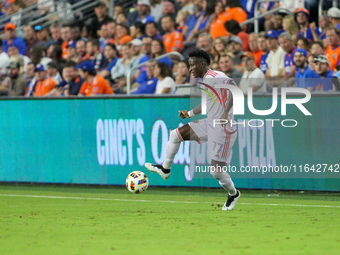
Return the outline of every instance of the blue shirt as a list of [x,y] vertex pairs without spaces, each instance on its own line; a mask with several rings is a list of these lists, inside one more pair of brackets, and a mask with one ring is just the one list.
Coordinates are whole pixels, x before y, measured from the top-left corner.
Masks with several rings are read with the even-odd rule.
[[140,86],[138,88],[133,94],[154,94],[158,80],[157,78],[150,78],[152,79],[148,79],[142,82]]
[[[299,39],[299,37],[304,37],[308,39],[309,40],[314,41],[313,34],[312,36],[312,31],[310,27],[310,25],[308,25],[308,27],[306,31],[301,31],[301,30],[297,32],[297,39]],[[321,33],[320,32],[318,27],[315,28],[315,32],[316,32],[319,37]]]
[[[195,13],[194,13],[188,17],[186,21],[186,25],[188,26],[188,29],[186,37],[187,38],[196,25],[196,24],[201,16],[205,14],[204,10],[203,12],[201,12],[196,18]],[[204,25],[203,29],[204,28],[207,21],[201,23],[200,28],[200,30],[203,23]]]
[[[146,81],[148,78],[146,73],[146,69],[145,66],[140,68],[141,72],[139,76],[137,77],[136,82],[142,84],[142,82]],[[171,67],[172,67],[172,63],[169,57],[164,57],[166,58],[163,58],[157,61],[161,63],[165,63],[167,64]],[[144,63],[140,61],[142,61],[144,57],[140,60],[139,64],[140,63]],[[149,57],[148,61],[150,59]],[[145,57],[147,57],[146,55]]]
[[[25,55],[26,48],[26,44],[25,43],[21,38],[17,37],[16,37],[12,40],[11,44],[18,48],[20,54]],[[2,50],[7,53],[9,44],[8,43],[8,39],[5,39],[4,41],[3,39]]]
[[140,17],[135,21],[139,22],[143,22],[141,23],[145,24],[149,22],[155,22],[155,21],[154,17],[149,14],[149,15],[142,20],[141,19]]
[[286,53],[284,61],[284,67],[286,72],[286,76],[287,75],[291,73],[291,67],[295,65],[294,60],[293,62],[293,57],[295,50],[295,48],[291,54],[287,53]]
[[323,91],[327,92],[328,91],[332,91],[333,89],[332,76],[333,78],[333,72],[330,68],[329,71],[324,78],[321,78],[318,74],[318,78],[314,84],[316,86],[314,86],[312,91]]
[[264,74],[265,74],[268,68],[268,65],[266,61],[267,58],[269,53],[265,54],[263,53],[260,60],[260,68]]
[[110,62],[106,68],[107,71],[110,72],[111,72],[111,70],[116,64],[118,60],[118,58],[113,59],[111,62]]
[[315,79],[319,78],[318,77],[318,76],[315,72],[310,69],[309,65],[307,65],[307,66],[303,73],[301,72],[300,68],[296,68],[296,72],[295,76],[296,86],[300,88],[304,88],[307,89],[307,87],[313,87],[313,91],[314,89],[315,85]]

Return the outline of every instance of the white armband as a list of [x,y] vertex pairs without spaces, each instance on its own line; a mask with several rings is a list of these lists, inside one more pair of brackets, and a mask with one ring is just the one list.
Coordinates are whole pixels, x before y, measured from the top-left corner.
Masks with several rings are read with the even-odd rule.
[[192,117],[196,115],[194,113],[193,110],[190,110],[188,113],[189,117]]

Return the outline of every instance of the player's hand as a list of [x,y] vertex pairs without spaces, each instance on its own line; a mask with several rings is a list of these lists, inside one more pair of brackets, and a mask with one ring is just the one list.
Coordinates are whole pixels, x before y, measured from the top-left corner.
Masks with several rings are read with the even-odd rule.
[[190,118],[188,114],[188,111],[184,110],[180,110],[179,113],[179,115],[178,116],[183,119],[188,118]]

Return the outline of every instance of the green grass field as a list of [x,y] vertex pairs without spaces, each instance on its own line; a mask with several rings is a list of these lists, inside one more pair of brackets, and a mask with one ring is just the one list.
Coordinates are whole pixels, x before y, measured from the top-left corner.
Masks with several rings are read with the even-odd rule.
[[131,194],[123,187],[83,187],[36,185],[7,185],[1,184],[0,189],[0,255],[37,255],[41,254],[48,255],[61,254],[65,255],[106,254],[234,254],[304,254],[339,254],[340,244],[340,193],[309,193],[241,190],[242,196],[233,211],[220,211],[227,194],[221,189],[198,189],[160,188],[150,187],[144,194]]

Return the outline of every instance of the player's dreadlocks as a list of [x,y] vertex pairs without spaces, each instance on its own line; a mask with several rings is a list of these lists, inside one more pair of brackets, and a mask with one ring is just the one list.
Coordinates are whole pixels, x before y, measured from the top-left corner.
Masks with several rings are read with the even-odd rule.
[[208,53],[206,51],[197,49],[198,50],[195,50],[189,53],[189,57],[193,57],[200,58],[204,59],[207,63],[208,67],[210,65],[211,61],[210,57]]

